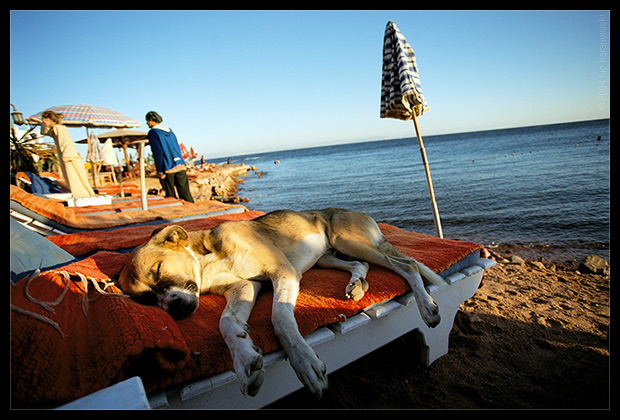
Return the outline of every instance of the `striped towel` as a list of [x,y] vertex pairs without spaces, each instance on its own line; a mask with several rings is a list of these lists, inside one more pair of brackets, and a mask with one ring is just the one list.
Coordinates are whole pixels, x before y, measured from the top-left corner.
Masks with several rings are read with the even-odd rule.
[[415,110],[416,118],[429,109],[422,92],[414,52],[393,21],[389,21],[386,27],[384,39],[382,80],[380,118],[392,118],[404,120],[413,119],[412,110]]

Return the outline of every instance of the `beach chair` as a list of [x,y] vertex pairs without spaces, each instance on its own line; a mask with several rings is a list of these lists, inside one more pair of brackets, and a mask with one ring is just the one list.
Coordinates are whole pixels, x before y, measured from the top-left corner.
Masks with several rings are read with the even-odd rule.
[[148,210],[142,210],[140,198],[115,199],[112,204],[81,207],[67,207],[60,201],[49,197],[44,197],[31,194],[16,186],[10,184],[10,210],[11,216],[27,227],[45,236],[103,229],[113,229],[123,226],[141,224],[156,224],[216,216],[229,213],[240,213],[248,210],[242,205],[222,203],[214,200],[196,203],[191,203],[176,199],[171,200],[156,196],[148,197],[149,206]]
[[[442,321],[435,329],[428,328],[422,320],[411,293],[380,303],[353,316],[343,318],[338,322],[319,329],[304,337],[327,366],[329,374],[353,362],[403,335],[415,330],[419,333],[419,344],[422,348],[421,361],[426,367],[449,351],[449,335],[460,304],[473,296],[480,285],[485,270],[496,263],[491,260],[478,257],[474,263],[445,278],[450,284],[443,287],[429,286],[430,294],[440,307]],[[204,378],[199,378],[169,389],[151,393],[148,398],[152,409],[254,409],[266,406],[302,388],[301,383],[287,361],[282,350],[277,350],[264,356],[265,379],[258,395],[254,397],[245,397],[240,393],[234,371],[230,370]],[[401,363],[412,363],[404,359]]]
[[[273,332],[270,315],[272,292],[267,290],[260,294],[249,321],[253,341],[264,353],[265,380],[257,397],[243,397],[236,382],[229,353],[219,331],[219,315],[226,304],[223,296],[201,295],[198,311],[187,319],[175,322],[160,308],[140,305],[125,297],[90,292],[84,300],[84,292],[90,282],[102,283],[120,271],[127,256],[120,252],[100,249],[128,249],[148,239],[151,230],[147,225],[119,228],[114,232],[96,231],[53,236],[48,238],[74,255],[90,255],[41,274],[29,283],[29,294],[41,302],[55,301],[62,292],[64,297],[51,314],[23,295],[28,279],[21,279],[11,290],[11,303],[22,310],[34,312],[58,324],[57,329],[32,316],[12,311],[12,397],[15,404],[64,404],[137,376],[152,408],[256,408],[263,407],[302,387],[281,350]],[[331,373],[414,329],[419,332],[422,362],[427,365],[448,352],[449,336],[455,315],[461,303],[473,296],[480,284],[485,269],[493,265],[493,261],[481,257],[482,246],[476,244],[442,239],[407,231],[385,224],[378,224],[385,236],[398,248],[441,274],[448,281],[444,287],[429,286],[429,291],[440,307],[442,322],[432,330],[423,323],[407,283],[390,270],[372,266],[368,274],[369,290],[360,301],[344,299],[344,290],[350,274],[336,270],[313,268],[304,274],[295,312],[300,331]],[[226,220],[246,220],[259,216],[261,212],[247,212],[181,222],[186,230],[204,229]],[[104,293],[119,293],[115,286],[109,286]],[[82,311],[85,299],[88,304],[86,316]],[[59,383],[63,386],[41,387],[50,383]]]

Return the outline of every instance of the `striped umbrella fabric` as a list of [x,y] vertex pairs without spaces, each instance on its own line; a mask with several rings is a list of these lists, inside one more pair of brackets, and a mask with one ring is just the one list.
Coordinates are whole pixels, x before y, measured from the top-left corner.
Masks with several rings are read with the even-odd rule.
[[415,56],[413,50],[399,30],[394,22],[389,21],[386,26],[384,38],[383,53],[381,100],[380,117],[404,120],[413,120],[429,190],[436,233],[439,238],[443,238],[442,228],[434,192],[427,156],[416,118],[429,109],[422,92]]
[[413,118],[413,112],[418,116],[429,109],[422,92],[414,51],[403,36],[394,22],[389,21],[385,30],[383,52],[383,62],[380,118],[393,118],[403,120],[409,120]]
[[[64,115],[62,123],[67,126],[75,126],[91,128],[124,128],[137,127],[141,125],[139,122],[125,115],[110,109],[83,104],[78,105],[58,105],[45,110],[53,111]],[[28,118],[31,122],[41,123],[41,116],[44,110]]]

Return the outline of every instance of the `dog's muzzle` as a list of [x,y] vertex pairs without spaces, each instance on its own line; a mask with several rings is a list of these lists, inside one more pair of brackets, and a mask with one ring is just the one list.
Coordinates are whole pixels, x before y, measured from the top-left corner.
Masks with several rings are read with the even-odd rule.
[[158,305],[169,313],[173,319],[178,320],[186,318],[193,314],[197,310],[199,303],[199,299],[197,295],[190,292],[174,290],[158,296]]
[[192,281],[185,284],[184,287],[172,287],[165,290],[149,290],[133,296],[133,300],[141,304],[154,306],[158,306],[170,314],[176,321],[190,316],[196,311],[199,305],[199,294],[197,284]]

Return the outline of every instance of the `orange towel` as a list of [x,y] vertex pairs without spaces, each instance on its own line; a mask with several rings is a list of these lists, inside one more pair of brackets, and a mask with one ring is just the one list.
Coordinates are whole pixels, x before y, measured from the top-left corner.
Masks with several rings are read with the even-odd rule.
[[[127,298],[120,297],[100,296],[91,292],[89,296],[97,299],[89,304],[89,311],[86,317],[82,311],[82,284],[71,281],[67,293],[51,313],[27,298],[24,291],[27,281],[23,280],[11,289],[11,305],[46,317],[57,323],[66,336],[47,324],[33,317],[11,310],[11,383],[13,403],[34,406],[38,403],[64,403],[96,391],[123,379],[123,373],[128,367],[141,364],[158,366],[161,370],[184,366],[189,354],[182,335],[172,320],[165,317],[158,308],[138,305]],[[126,255],[116,253],[102,252],[92,257],[64,267],[62,271],[69,274],[79,273],[94,279],[103,279],[120,271],[126,259]],[[62,293],[67,281],[60,270],[45,272],[29,284],[28,291],[30,296],[44,302],[54,302]]]
[[248,211],[241,213],[234,213],[179,222],[161,224],[156,226],[152,225],[145,225],[120,228],[113,231],[91,231],[60,235],[50,236],[46,238],[74,256],[78,256],[99,250],[115,250],[127,248],[132,248],[145,242],[149,239],[152,232],[156,227],[161,227],[171,224],[179,225],[183,227],[188,231],[193,231],[209,229],[225,221],[249,220],[260,216],[265,213],[257,211]]
[[[141,191],[139,186],[135,184],[129,183],[123,183],[122,190],[125,196],[140,196]],[[113,195],[120,194],[121,190],[120,184],[115,185],[101,186],[97,187],[99,194],[104,194]]]
[[181,217],[201,215],[206,217],[213,213],[228,210],[232,208],[239,208],[245,211],[245,207],[241,205],[231,205],[215,201],[195,203],[183,202],[182,206],[161,207],[143,210],[110,214],[82,215],[76,214],[70,207],[65,207],[62,203],[29,194],[14,185],[10,185],[10,199],[20,204],[24,207],[48,219],[68,227],[76,229],[100,229],[111,228],[131,224],[141,223],[158,219],[169,219]]
[[[33,317],[11,311],[11,359],[12,399],[15,404],[60,403],[77,398],[135,375],[142,377],[147,392],[232,368],[231,357],[219,331],[219,317],[225,306],[224,297],[208,294],[200,296],[200,306],[196,313],[187,319],[176,322],[162,309],[140,305],[127,298],[102,295],[90,303],[87,317],[81,311],[81,283],[71,283],[65,297],[52,314],[24,296],[25,280],[11,288],[11,304],[50,318],[69,336],[64,337],[53,327]],[[370,287],[363,298],[357,302],[345,298],[343,293],[351,275],[342,271],[314,268],[304,274],[295,312],[301,335],[306,335],[320,326],[337,322],[340,314],[351,316],[368,306],[408,292],[410,288],[401,277],[382,267],[372,266],[367,277]],[[444,240],[380,224],[385,236],[404,252],[438,272],[482,246],[472,243]],[[43,274],[33,280],[29,288],[30,295],[42,301],[53,301],[61,294],[65,283],[63,273],[79,273],[92,279],[105,279],[119,272],[127,254],[101,251],[83,260]],[[249,321],[253,341],[265,354],[280,347],[271,324],[272,291],[267,287],[259,296]],[[108,291],[120,292],[112,285]]]

